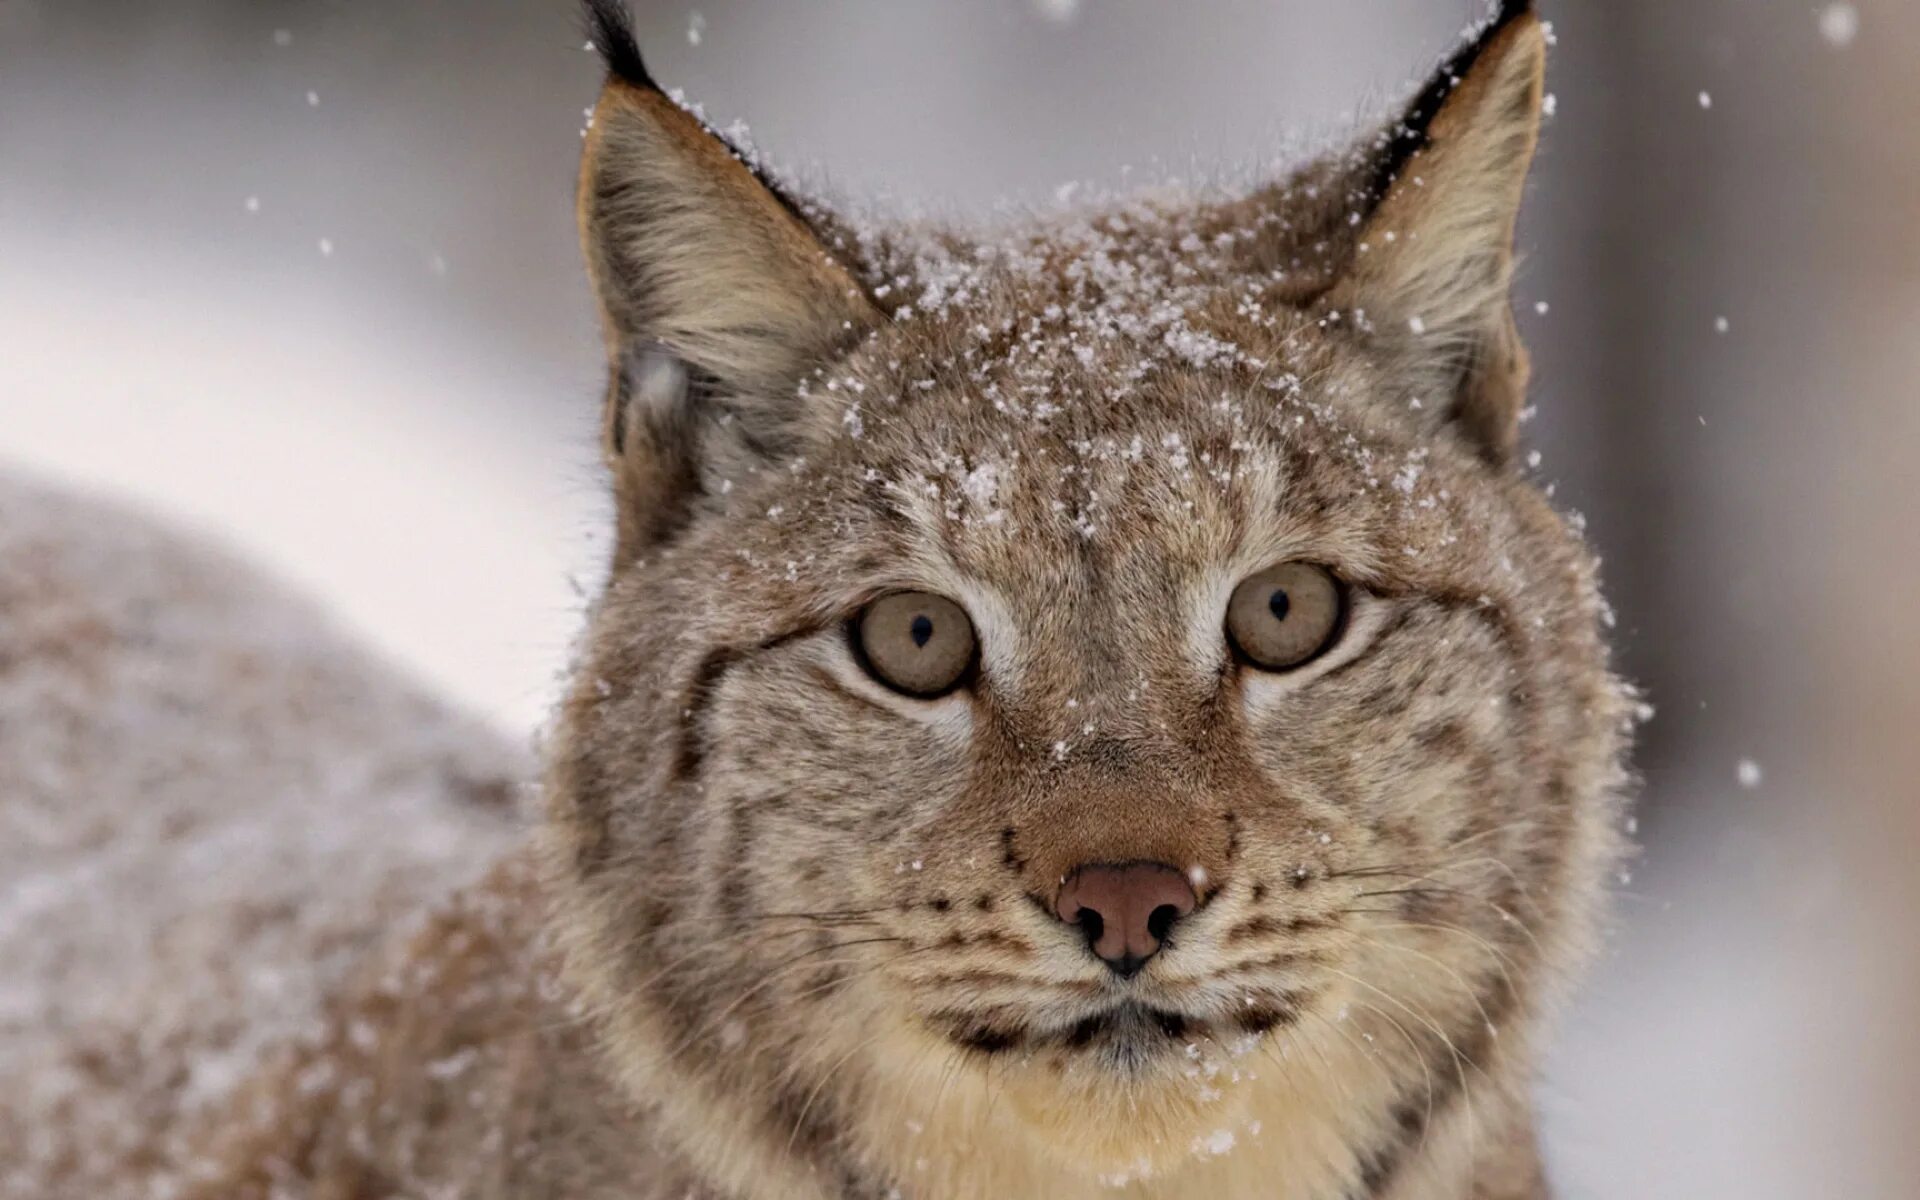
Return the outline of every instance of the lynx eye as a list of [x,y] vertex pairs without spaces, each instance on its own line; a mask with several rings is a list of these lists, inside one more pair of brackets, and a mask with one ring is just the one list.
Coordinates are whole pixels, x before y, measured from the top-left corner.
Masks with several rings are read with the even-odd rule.
[[1286,671],[1305,665],[1332,648],[1344,626],[1346,600],[1341,583],[1327,569],[1307,563],[1282,563],[1248,578],[1235,589],[1225,618],[1228,635],[1236,649],[1255,666],[1266,671]]
[[967,676],[975,660],[976,637],[968,614],[952,601],[929,593],[905,592],[885,595],[871,604],[858,616],[853,630],[858,656],[871,675],[892,689],[916,698],[933,699],[953,691]]

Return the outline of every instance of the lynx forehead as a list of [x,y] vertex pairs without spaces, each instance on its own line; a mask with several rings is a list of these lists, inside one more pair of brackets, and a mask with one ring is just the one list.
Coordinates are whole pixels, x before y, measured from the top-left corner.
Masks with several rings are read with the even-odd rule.
[[1579,962],[1613,857],[1629,693],[1608,674],[1591,556],[1512,463],[1528,370],[1508,306],[1514,222],[1539,125],[1545,36],[1526,4],[1509,2],[1384,132],[1271,185],[1236,194],[1150,193],[992,233],[856,223],[784,191],[655,85],[613,6],[592,6],[611,74],[592,121],[581,177],[580,223],[608,334],[605,443],[621,528],[553,751],[547,848],[568,980],[589,1002],[616,1079],[695,1178],[725,1196],[1301,1196],[1537,1196],[1541,1185],[1526,1091],[1536,1027],[1555,984]]

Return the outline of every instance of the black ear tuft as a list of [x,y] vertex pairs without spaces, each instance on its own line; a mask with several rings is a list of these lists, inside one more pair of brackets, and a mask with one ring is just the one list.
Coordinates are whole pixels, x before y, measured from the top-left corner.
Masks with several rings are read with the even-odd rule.
[[660,90],[647,68],[631,27],[631,18],[624,0],[583,0],[585,17],[590,39],[605,61],[610,76],[637,87],[656,91]]
[[1412,157],[1428,147],[1431,124],[1445,103],[1494,39],[1513,22],[1534,12],[1534,0],[1500,0],[1497,11],[1434,75],[1406,109],[1400,121],[1388,131],[1388,140],[1377,162],[1369,191],[1369,200],[1377,201],[1385,195]]

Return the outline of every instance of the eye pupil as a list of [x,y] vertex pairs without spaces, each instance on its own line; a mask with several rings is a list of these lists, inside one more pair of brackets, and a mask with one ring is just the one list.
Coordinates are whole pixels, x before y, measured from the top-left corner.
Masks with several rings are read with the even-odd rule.
[[924,614],[918,614],[913,619],[910,626],[910,635],[916,647],[925,648],[933,636],[934,632],[933,620]]
[[1285,589],[1277,589],[1271,594],[1268,606],[1273,616],[1278,620],[1282,621],[1286,620],[1293,604],[1288,593]]

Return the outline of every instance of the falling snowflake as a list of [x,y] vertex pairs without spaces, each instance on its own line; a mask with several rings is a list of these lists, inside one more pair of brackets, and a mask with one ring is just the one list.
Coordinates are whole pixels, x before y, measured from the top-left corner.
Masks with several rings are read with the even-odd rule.
[[1741,787],[1751,790],[1759,787],[1764,779],[1763,768],[1752,758],[1743,758],[1737,763],[1736,776]]
[[697,47],[702,44],[707,24],[706,19],[702,13],[696,10],[690,14],[686,36],[689,44]]
[[1055,23],[1064,25],[1074,21],[1079,14],[1080,6],[1079,0],[1033,0],[1034,7],[1041,16]]
[[1844,48],[1852,44],[1859,32],[1860,18],[1856,7],[1849,3],[1835,3],[1827,5],[1820,15],[1819,25],[1822,36],[1836,48]]

